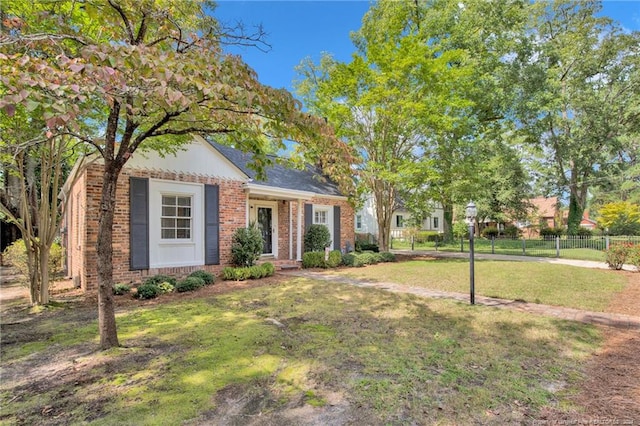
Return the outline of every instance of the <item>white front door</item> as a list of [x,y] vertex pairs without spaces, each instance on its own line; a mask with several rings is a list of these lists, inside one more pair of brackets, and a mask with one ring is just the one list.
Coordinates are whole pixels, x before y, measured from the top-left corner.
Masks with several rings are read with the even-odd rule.
[[277,257],[277,243],[278,239],[277,230],[277,202],[257,201],[250,201],[250,216],[249,214],[250,223],[255,223],[258,228],[261,232],[263,239],[263,248],[262,255],[269,256],[273,256]]

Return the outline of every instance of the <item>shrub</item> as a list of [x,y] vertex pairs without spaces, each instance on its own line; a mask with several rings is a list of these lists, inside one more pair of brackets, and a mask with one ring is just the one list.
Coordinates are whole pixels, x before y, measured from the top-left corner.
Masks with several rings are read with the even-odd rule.
[[274,275],[275,271],[275,267],[272,263],[266,262],[267,263],[263,263],[261,266],[264,272],[264,276],[266,277]]
[[593,235],[593,231],[589,229],[582,227],[578,227],[576,234],[580,239],[590,239]]
[[235,275],[236,277],[235,270],[237,268],[229,267],[224,267],[222,271],[222,276],[223,280],[236,280]]
[[540,236],[546,239],[558,237],[564,234],[564,228],[560,227],[553,227],[555,228],[547,227],[543,227],[540,231]]
[[189,276],[184,279],[180,281],[176,284],[175,289],[178,292],[184,292],[193,291],[205,286],[205,282],[202,278],[195,276]]
[[325,254],[324,251],[313,251],[309,252],[304,252],[302,259],[302,268],[325,268],[325,262],[324,258]]
[[626,261],[629,253],[633,246],[632,244],[628,243],[623,243],[619,244],[612,244],[606,252],[606,262],[609,268],[613,269],[618,270],[622,269],[623,265]]
[[253,266],[249,267],[249,272],[251,280],[252,279],[259,279],[263,277],[264,276],[263,267],[256,265]]
[[324,251],[325,248],[330,246],[331,242],[331,237],[330,233],[328,229],[325,225],[317,224],[312,224],[305,233],[304,238],[304,252],[315,252]]
[[395,254],[394,254],[390,252],[381,252],[380,255],[382,259],[382,262],[395,262],[396,260]]
[[365,265],[374,264],[376,264],[380,262],[382,258],[380,254],[379,253],[371,252],[364,252],[360,254],[359,253],[358,257],[361,262]]
[[506,237],[515,239],[516,238],[521,234],[521,231],[517,226],[513,225],[509,225],[505,227],[503,232]]
[[378,252],[379,250],[379,246],[374,243],[363,242],[359,243],[356,243],[356,251],[360,252],[369,251],[374,252]]
[[627,259],[626,263],[630,264],[636,267],[636,270],[640,271],[640,244],[635,244],[630,247],[628,252],[627,255]]
[[160,274],[153,276],[146,279],[144,283],[147,284],[153,284],[158,285],[165,282],[170,284],[175,287],[175,286],[177,282],[176,278],[171,276]]
[[354,266],[354,263],[356,258],[356,254],[354,253],[347,253],[342,257],[342,261],[343,265],[348,266]]
[[130,292],[131,288],[128,284],[118,283],[114,285],[113,290],[114,295],[122,295],[126,294]]
[[464,221],[458,221],[453,224],[453,228],[452,230],[454,237],[459,238],[463,238],[468,236],[469,234],[469,228]]
[[[19,239],[4,249],[2,257],[4,261],[17,269],[19,273],[28,278],[29,274],[27,263],[27,253],[25,244],[23,239]],[[63,250],[59,243],[54,242],[51,247],[49,253],[49,272],[50,276],[54,276],[62,272]]]
[[335,268],[342,264],[342,254],[340,250],[334,250],[329,253],[328,260],[324,263],[326,263],[326,267],[333,268]]
[[257,226],[254,224],[246,228],[240,228],[235,231],[232,240],[232,262],[235,266],[244,267],[253,266],[260,256],[262,252],[264,243],[261,233]]
[[499,234],[499,230],[494,226],[490,226],[482,230],[482,236],[486,238],[496,238]]
[[204,281],[205,285],[209,285],[214,283],[215,281],[215,277],[212,273],[202,270],[196,270],[189,274],[189,277],[193,277],[192,276],[201,278]]
[[160,294],[164,294],[173,292],[175,288],[175,286],[169,282],[166,281],[159,284],[157,284],[159,291],[160,289]]
[[146,282],[138,286],[136,296],[140,299],[151,299],[155,298],[161,294],[161,290],[156,283]]

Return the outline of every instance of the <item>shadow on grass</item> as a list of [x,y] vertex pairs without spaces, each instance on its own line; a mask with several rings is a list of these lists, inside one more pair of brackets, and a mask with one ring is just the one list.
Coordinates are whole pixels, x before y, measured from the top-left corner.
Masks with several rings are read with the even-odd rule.
[[[182,300],[163,305],[127,309],[117,318],[121,340],[127,347],[100,353],[72,355],[79,343],[67,343],[55,334],[50,338],[61,342],[26,355],[6,360],[11,369],[23,369],[24,377],[5,381],[2,385],[3,420],[14,424],[58,424],[91,421],[96,424],[129,423],[170,424],[247,424],[347,424],[355,419],[370,425],[433,422],[455,423],[500,421],[517,422],[534,417],[540,408],[558,397],[548,389],[566,386],[580,377],[582,361],[600,341],[594,327],[441,300],[428,300],[405,295],[296,278],[277,287],[249,289],[211,298]],[[50,364],[32,362],[39,358],[68,362],[64,369],[46,375]],[[77,326],[87,348],[96,346],[89,334],[96,328]],[[48,320],[64,324],[64,314]],[[44,327],[44,323],[35,322],[28,327]]]

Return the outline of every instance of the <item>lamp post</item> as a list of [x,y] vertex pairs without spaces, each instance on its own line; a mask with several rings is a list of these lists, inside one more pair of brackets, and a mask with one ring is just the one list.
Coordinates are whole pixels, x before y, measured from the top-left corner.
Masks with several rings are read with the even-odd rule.
[[469,230],[470,262],[470,304],[473,305],[475,304],[475,298],[474,265],[474,230],[475,220],[477,213],[477,209],[472,200],[466,207],[466,213],[465,215]]

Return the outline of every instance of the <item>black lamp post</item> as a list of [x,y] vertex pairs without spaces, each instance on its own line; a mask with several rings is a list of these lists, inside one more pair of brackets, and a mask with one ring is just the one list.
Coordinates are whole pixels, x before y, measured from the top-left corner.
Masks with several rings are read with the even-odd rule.
[[475,298],[474,265],[474,231],[475,219],[477,215],[477,209],[472,200],[466,207],[466,212],[465,216],[469,229],[470,263],[470,304],[473,305],[475,304]]

